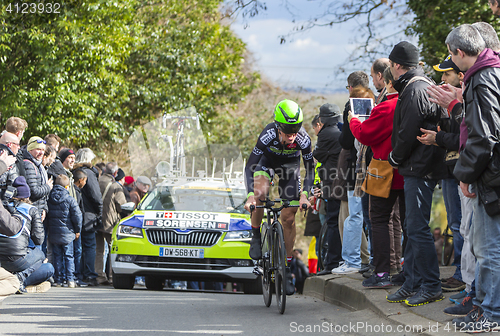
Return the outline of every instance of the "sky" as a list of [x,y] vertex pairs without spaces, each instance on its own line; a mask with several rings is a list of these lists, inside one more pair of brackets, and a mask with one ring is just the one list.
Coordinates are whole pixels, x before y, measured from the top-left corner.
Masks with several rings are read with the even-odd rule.
[[[306,19],[318,14],[324,10],[325,1],[288,0],[292,5],[289,11],[283,5],[283,0],[266,1],[267,10],[259,13],[256,17],[248,19],[244,22],[240,15],[231,26],[233,30],[247,45],[247,49],[251,51],[255,60],[255,67],[267,78],[279,85],[286,88],[300,88],[316,90],[326,92],[342,92],[347,84],[346,79],[349,72],[336,76],[336,70],[345,63],[349,55],[357,46],[355,42],[356,34],[359,34],[359,23],[353,21],[330,27],[316,27],[306,32],[297,34],[285,43],[281,45],[279,36],[289,33],[298,24],[291,21],[295,18],[298,21]],[[363,70],[369,74],[371,64],[366,63],[353,70]]]

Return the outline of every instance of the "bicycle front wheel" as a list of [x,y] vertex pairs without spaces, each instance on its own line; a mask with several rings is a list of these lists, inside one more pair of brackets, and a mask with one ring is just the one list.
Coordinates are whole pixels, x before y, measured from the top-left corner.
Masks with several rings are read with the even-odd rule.
[[[263,248],[263,257],[261,261],[263,270],[262,281],[262,288],[264,302],[267,308],[271,305],[272,297],[272,287],[271,264],[270,251]],[[270,243],[271,234],[271,230],[266,230],[264,237],[263,235],[264,241],[262,242],[262,246],[268,246]]]
[[283,229],[280,223],[276,222],[273,230],[274,234],[273,245],[273,255],[275,279],[275,286],[276,298],[278,307],[278,311],[282,314],[284,313],[286,304],[286,251],[284,239]]

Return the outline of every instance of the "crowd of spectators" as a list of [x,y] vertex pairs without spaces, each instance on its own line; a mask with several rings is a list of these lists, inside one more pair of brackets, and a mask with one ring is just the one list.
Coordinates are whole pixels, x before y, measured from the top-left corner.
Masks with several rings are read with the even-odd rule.
[[[318,139],[313,154],[318,163],[317,170],[322,185],[314,190],[314,197],[321,197],[324,205],[319,209],[322,225],[327,225],[326,240],[328,244],[323,268],[317,275],[361,273],[366,278],[361,285],[367,288],[401,287],[387,296],[389,302],[403,302],[412,307],[445,299],[442,291],[457,291],[450,299],[458,304],[445,308],[445,314],[458,317],[452,321],[470,332],[500,331],[500,267],[500,169],[498,164],[500,136],[500,42],[492,26],[483,22],[471,24],[464,24],[452,30],[445,41],[450,55],[433,69],[441,76],[442,83],[436,84],[424,70],[417,47],[405,41],[396,44],[386,58],[377,59],[371,66],[371,77],[377,93],[370,91],[368,74],[358,70],[347,77],[348,97],[371,99],[374,106],[368,118],[354,113],[351,102],[347,102],[343,112],[335,104],[324,104],[311,122]],[[434,192],[441,185],[449,229],[453,232],[455,274],[448,278],[441,278],[438,259],[444,247],[440,227],[432,233],[429,225]],[[490,0],[491,9],[500,13],[498,1]],[[317,246],[318,257],[323,258],[325,246]],[[369,254],[365,252],[367,239],[370,244]]]
[[145,176],[138,177],[139,183],[131,176],[126,176],[115,162],[91,164],[96,157],[91,148],[81,148],[76,151],[61,145],[61,140],[55,133],[43,137],[33,136],[22,146],[24,132],[28,125],[25,120],[12,116],[7,121],[0,140],[0,300],[15,292],[19,294],[47,291],[53,286],[74,288],[112,284],[109,257],[112,230],[121,218],[121,206],[131,199],[128,192],[133,191],[132,200],[137,204],[151,186],[151,181]]

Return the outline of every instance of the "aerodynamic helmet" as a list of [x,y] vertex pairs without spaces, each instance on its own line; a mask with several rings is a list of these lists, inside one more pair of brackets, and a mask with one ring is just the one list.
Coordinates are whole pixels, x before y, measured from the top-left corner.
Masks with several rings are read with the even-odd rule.
[[274,113],[274,119],[279,130],[286,134],[298,133],[302,125],[303,119],[303,114],[301,109],[298,104],[291,100],[285,99],[277,104]]

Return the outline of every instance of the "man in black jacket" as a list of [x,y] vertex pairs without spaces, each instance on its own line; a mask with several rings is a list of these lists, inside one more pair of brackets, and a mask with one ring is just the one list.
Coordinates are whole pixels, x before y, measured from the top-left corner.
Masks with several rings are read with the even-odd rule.
[[418,67],[419,53],[417,48],[409,42],[403,41],[394,46],[389,57],[390,61],[390,67],[393,77],[398,79],[394,82],[394,87],[399,93],[399,98],[395,109],[392,138],[393,151],[389,155],[388,161],[394,168],[399,169],[399,174],[404,176],[404,184],[406,212],[405,229],[408,238],[405,250],[405,273],[406,279],[402,287],[395,293],[386,297],[389,302],[404,302],[408,305],[413,306],[425,304],[443,299],[437,255],[429,226],[433,192],[438,180],[446,176],[444,164],[444,150],[436,146],[427,146],[421,143],[416,138],[422,134],[421,129],[435,129],[441,114],[441,108],[437,105],[430,102],[426,90],[431,82],[425,77],[423,69]]
[[314,158],[322,164],[318,169],[318,174],[322,184],[322,193],[323,197],[326,201],[326,223],[328,227],[327,235],[328,249],[325,269],[318,273],[318,275],[330,274],[333,269],[339,266],[341,260],[342,245],[339,230],[338,221],[340,206],[340,201],[332,197],[334,191],[331,189],[333,180],[336,176],[336,172],[338,157],[342,148],[338,140],[341,133],[337,125],[341,118],[339,106],[332,104],[325,104],[320,107],[319,120],[319,126],[318,139],[313,154]]
[[498,331],[500,320],[500,270],[497,266],[500,262],[500,168],[498,164],[500,157],[499,143],[500,125],[500,61],[497,54],[487,47],[477,29],[470,25],[464,24],[454,29],[445,40],[453,61],[462,71],[466,71],[464,82],[465,89],[463,93],[467,139],[461,138],[460,147],[464,146],[455,167],[454,174],[460,181],[461,190],[465,196],[473,199],[474,214],[471,229],[473,251],[476,258],[476,297],[473,301],[475,307],[465,318],[466,325],[466,331],[471,332]]

